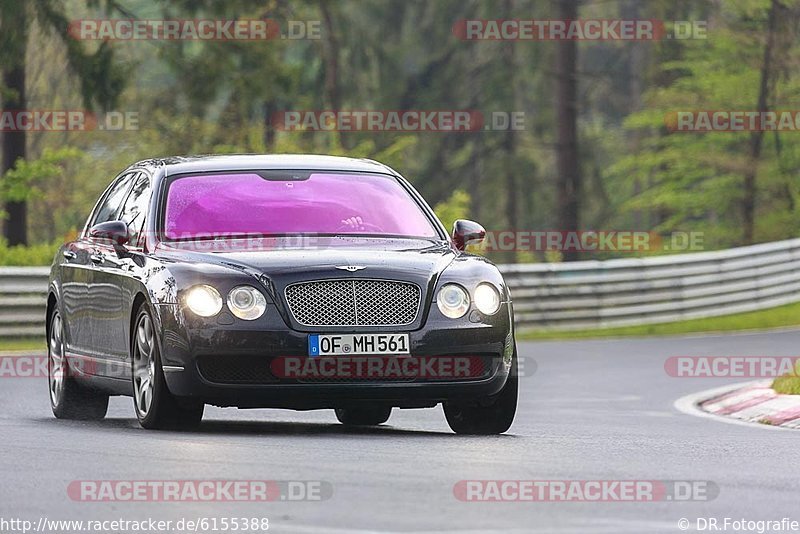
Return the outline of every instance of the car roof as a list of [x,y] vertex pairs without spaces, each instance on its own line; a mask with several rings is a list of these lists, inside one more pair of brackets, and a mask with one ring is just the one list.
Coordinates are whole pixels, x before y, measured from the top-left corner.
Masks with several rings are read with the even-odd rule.
[[234,155],[207,155],[175,156],[143,160],[133,164],[130,168],[140,167],[163,168],[165,176],[193,172],[241,170],[334,170],[341,171],[374,172],[397,174],[394,170],[385,165],[373,160],[324,155],[296,154],[263,155],[257,154],[238,154]]

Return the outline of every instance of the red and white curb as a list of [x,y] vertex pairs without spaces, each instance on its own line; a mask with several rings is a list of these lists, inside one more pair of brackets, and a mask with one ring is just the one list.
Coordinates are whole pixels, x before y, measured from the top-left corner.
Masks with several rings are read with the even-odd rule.
[[800,395],[785,395],[776,393],[771,387],[772,379],[753,382],[711,390],[686,396],[675,402],[675,408],[692,415],[702,415],[718,418],[723,421],[744,424],[756,423],[765,426],[788,429],[800,429]]

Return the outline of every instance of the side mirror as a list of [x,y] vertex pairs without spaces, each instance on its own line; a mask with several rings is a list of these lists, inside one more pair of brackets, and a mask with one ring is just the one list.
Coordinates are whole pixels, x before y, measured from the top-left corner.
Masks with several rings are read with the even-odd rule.
[[480,242],[485,238],[486,232],[482,226],[474,221],[460,219],[454,222],[452,238],[455,245],[458,250],[465,250],[468,244]]
[[88,235],[91,238],[111,241],[112,245],[119,256],[122,257],[128,253],[124,246],[130,241],[130,234],[127,224],[121,221],[110,221],[98,224],[90,228]]

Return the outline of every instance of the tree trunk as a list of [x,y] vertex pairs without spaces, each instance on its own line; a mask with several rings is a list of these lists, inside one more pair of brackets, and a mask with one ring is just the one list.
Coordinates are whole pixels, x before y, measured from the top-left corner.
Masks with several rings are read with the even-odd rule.
[[274,153],[276,149],[276,132],[274,122],[274,117],[277,110],[274,100],[269,99],[264,101],[262,106],[264,118],[263,143],[265,152],[269,154]]
[[[625,114],[630,114],[641,111],[641,99],[643,91],[643,73],[645,69],[645,42],[633,41],[628,44],[629,56],[628,69],[628,107]],[[624,5],[622,15],[623,19],[632,20],[640,19],[640,0],[630,0]],[[634,154],[639,152],[642,135],[642,129],[632,129],[627,134],[628,149]],[[642,210],[637,209],[633,211],[633,229],[640,230],[644,228],[644,219]],[[633,181],[633,196],[638,197],[642,191],[642,183],[637,176]],[[647,222],[647,229],[653,228],[655,219],[652,213],[648,213]]]
[[[577,44],[573,39],[556,42],[556,89],[555,101],[557,128],[556,155],[558,176],[557,181],[559,231],[576,231],[579,226],[579,203],[582,185],[577,134]],[[557,0],[558,20],[576,20],[578,16],[578,3],[574,0]],[[578,253],[574,251],[564,251],[563,256],[564,261],[574,261],[578,259]]]
[[[519,231],[518,197],[520,193],[516,178],[517,167],[515,159],[517,140],[517,133],[510,123],[504,134],[502,144],[504,155],[504,166],[506,177],[506,203],[508,228],[513,231]],[[516,111],[516,64],[515,49],[516,43],[512,40],[504,43],[501,53],[503,61],[506,67],[507,76],[505,78],[507,98],[505,100],[508,107],[505,112],[510,113]],[[513,0],[506,0],[504,4],[505,18],[509,19],[513,18],[514,5]],[[517,263],[517,251],[512,249],[509,253],[508,262]]]
[[[755,210],[757,189],[756,184],[756,177],[761,151],[764,132],[758,129],[750,134],[749,159],[743,182],[744,196],[742,204],[743,212],[743,244],[750,244],[754,243],[755,225]],[[769,96],[769,90],[773,49],[775,40],[775,31],[777,15],[779,4],[777,0],[772,0],[768,16],[767,39],[765,45],[761,72],[757,111],[762,114],[767,111],[767,103]]]
[[[333,15],[331,11],[330,3],[326,0],[321,0],[320,7],[324,29],[323,55],[324,65],[324,90],[327,103],[333,111],[337,112],[341,111],[341,98],[339,80],[339,63],[340,47],[336,31],[333,21]],[[348,136],[339,134],[343,148],[349,148]]]
[[[26,68],[25,63],[26,31],[15,53],[17,64],[3,67],[3,82],[10,95],[4,101],[3,108],[7,110],[22,110],[26,108],[26,93],[25,89]],[[4,229],[4,235],[9,245],[27,245],[27,207],[25,201],[17,202],[6,202],[5,210],[7,214]],[[26,157],[26,131],[7,131],[3,133],[2,150],[2,167],[0,171],[0,176],[13,168],[18,159]],[[7,23],[22,24],[24,28],[25,20],[24,10],[20,9],[15,15],[14,20]]]
[[[468,174],[468,192],[470,196],[470,218],[478,222],[482,222],[485,204],[482,193],[485,170],[484,164],[487,152],[485,131],[481,130],[462,134],[471,140],[472,148],[468,165],[466,170]],[[482,66],[484,59],[485,49],[476,47],[471,50],[472,54],[466,68],[466,79],[473,80],[467,87],[467,95],[468,109],[477,110],[482,108],[485,94],[484,79],[482,72]]]

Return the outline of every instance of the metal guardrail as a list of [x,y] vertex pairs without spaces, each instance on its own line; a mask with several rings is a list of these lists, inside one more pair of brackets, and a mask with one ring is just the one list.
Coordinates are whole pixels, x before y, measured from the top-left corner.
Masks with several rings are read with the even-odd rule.
[[[499,266],[511,290],[518,328],[574,329],[654,323],[716,316],[762,309],[800,301],[800,238],[721,251],[652,257],[553,264],[520,264]],[[48,267],[0,267],[0,338],[43,336]]]
[[47,295],[48,276],[50,271],[50,267],[0,267],[0,338],[19,337],[44,337],[44,329]]
[[643,258],[552,264],[522,264],[501,266],[514,300],[516,321],[519,326],[559,329],[589,328],[654,323],[716,316],[762,309],[800,301],[800,238],[720,251]]

